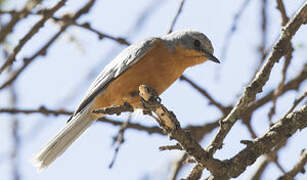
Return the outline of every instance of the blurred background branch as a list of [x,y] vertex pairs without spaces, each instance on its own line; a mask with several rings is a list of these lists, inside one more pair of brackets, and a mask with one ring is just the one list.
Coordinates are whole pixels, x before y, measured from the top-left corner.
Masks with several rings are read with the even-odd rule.
[[[295,2],[287,0],[261,1],[242,0],[237,2],[201,2],[180,0],[174,1],[153,0],[124,2],[119,0],[102,2],[93,0],[74,1],[68,0],[47,1],[35,0],[27,0],[17,3],[10,0],[0,1],[0,128],[2,145],[0,149],[0,179],[56,179],[60,178],[81,179],[89,178],[118,179],[169,179],[174,180],[183,178],[190,179],[227,179],[231,178],[244,179],[305,179],[306,150],[303,150],[298,161],[299,151],[306,147],[306,83],[307,75],[306,26],[300,26],[307,23],[307,2],[303,0]],[[94,126],[66,157],[61,158],[46,174],[37,175],[27,162],[30,155],[53,131],[62,126],[73,112],[85,89],[93,79],[109,61],[125,47],[140,39],[172,32],[178,29],[197,29],[207,34],[215,49],[215,54],[222,62],[218,70],[209,64],[188,70],[173,87],[161,96],[166,106],[173,109],[182,127],[178,132],[183,136],[176,136],[178,143],[168,142],[166,131],[139,113],[125,114],[119,117],[109,116],[98,119]],[[213,74],[217,72],[221,75],[219,80],[214,79]],[[191,139],[187,145],[183,139]],[[31,133],[36,133],[36,136],[26,136]],[[109,161],[111,169],[106,168]],[[73,48],[77,43],[80,48]],[[115,145],[113,149],[108,144]]]

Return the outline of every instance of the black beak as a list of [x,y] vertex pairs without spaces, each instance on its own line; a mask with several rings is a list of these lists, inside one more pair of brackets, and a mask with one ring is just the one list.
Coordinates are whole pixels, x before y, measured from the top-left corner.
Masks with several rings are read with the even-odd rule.
[[213,55],[211,53],[205,52],[204,56],[208,58],[210,60],[216,63],[220,63],[220,61]]
[[212,61],[216,63],[220,63],[220,61],[212,54],[201,48],[200,51],[203,52],[204,56],[205,57]]

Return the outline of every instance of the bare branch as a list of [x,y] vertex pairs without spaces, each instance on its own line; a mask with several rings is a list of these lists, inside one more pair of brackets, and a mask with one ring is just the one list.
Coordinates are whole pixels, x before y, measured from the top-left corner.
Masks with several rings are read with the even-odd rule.
[[277,0],[277,9],[280,11],[282,19],[282,26],[286,25],[286,23],[287,23],[289,19],[286,12],[284,4],[282,0]]
[[[13,74],[5,83],[0,86],[0,89],[2,89],[13,83],[21,73],[25,70],[28,65],[34,61],[34,59],[41,55],[46,55],[48,49],[60,36],[69,26],[69,24],[63,24],[60,29],[42,48],[38,50],[35,54],[28,58],[24,58],[24,64],[17,70],[13,73]],[[75,21],[83,15],[83,14],[88,12],[93,5],[95,1],[96,0],[91,0],[84,6],[75,13],[71,19],[74,21]]]
[[128,127],[128,123],[130,122],[131,118],[131,114],[129,114],[129,116],[127,120],[121,125],[118,133],[114,139],[114,143],[117,143],[111,163],[109,164],[109,168],[112,168],[115,162],[119,151],[121,146],[124,142],[125,141],[124,139],[124,135],[125,131]]
[[265,59],[265,58],[267,54],[265,50],[266,49],[267,39],[267,9],[268,5],[267,4],[267,0],[262,0],[261,3],[261,43],[259,48],[259,52],[261,55],[261,60],[259,64],[260,65],[262,64]]
[[229,30],[226,34],[223,45],[221,52],[221,59],[226,59],[227,51],[230,44],[230,41],[233,35],[237,29],[237,25],[244,11],[247,7],[250,1],[251,0],[245,0],[241,6],[240,7],[238,11],[235,15],[233,19],[232,25],[231,26]]
[[32,1],[28,1],[23,9],[18,13],[16,13],[12,14],[12,18],[11,18],[10,22],[9,22],[3,27],[1,27],[0,32],[0,43],[1,43],[6,39],[7,35],[11,33],[16,24],[22,19],[24,19],[30,14],[30,10],[37,6],[41,1],[42,0],[34,0]]
[[76,22],[76,20],[68,18],[60,18],[52,17],[52,19],[58,22],[62,22],[66,24],[67,25],[75,25],[75,26],[83,28],[98,35],[99,39],[102,40],[104,38],[110,39],[115,41],[120,44],[125,45],[129,45],[132,44],[128,42],[125,38],[119,37],[115,37],[111,35],[101,32],[98,30],[93,28],[89,22],[84,23],[80,24],[81,23]]
[[294,101],[292,106],[288,112],[287,112],[285,116],[286,116],[291,113],[302,100],[307,97],[307,92],[306,90],[303,94]]
[[181,14],[183,6],[185,2],[185,0],[181,0],[181,2],[176,14],[173,20],[172,21],[171,25],[167,33],[168,34],[172,32],[175,25],[180,14]]
[[188,155],[189,154],[185,153],[175,162],[174,166],[174,170],[171,173],[170,180],[176,180],[178,175],[178,174],[182,168],[186,159],[188,158]]
[[[164,135],[164,132],[163,134],[162,129],[156,126],[149,127],[141,125],[141,124],[134,123],[128,122],[127,127],[131,129],[142,131],[146,132],[150,134],[157,134]],[[110,119],[108,119],[104,117],[101,117],[97,119],[97,122],[107,123],[116,126],[120,126],[124,123],[123,122]]]
[[[128,42],[125,38],[119,37],[115,37],[106,33],[104,33],[98,30],[93,28],[89,22],[81,23],[75,22],[77,21],[73,19],[68,15],[64,15],[64,16],[60,18],[56,17],[49,17],[52,19],[56,22],[61,23],[63,23],[67,25],[74,25],[78,27],[80,27],[96,34],[99,38],[101,40],[105,38],[116,41],[118,43],[124,45],[128,45],[132,44]],[[46,10],[41,10],[37,12],[34,13],[29,10],[18,11],[14,10],[8,11],[4,11],[0,10],[0,14],[10,14],[14,16],[17,14],[17,15],[21,15],[19,14],[23,13],[27,12],[27,14],[36,15],[44,15]]]
[[272,69],[275,63],[285,54],[286,54],[290,43],[290,41],[293,36],[302,24],[304,24],[307,20],[307,1],[298,11],[285,27],[281,33],[281,36],[274,46],[272,51],[268,58],[268,59],[262,68],[257,74],[250,84],[246,87],[244,92],[237,104],[232,110],[228,116],[221,122],[221,126],[213,141],[211,143],[207,148],[207,150],[210,154],[214,154],[217,149],[221,148],[224,139],[228,133],[235,122],[240,118],[242,114],[247,108],[249,103],[253,102],[255,100],[256,94],[262,91],[262,87],[265,85],[269,78]]
[[61,1],[57,3],[54,7],[48,10],[45,10],[43,16],[40,21],[38,21],[24,37],[19,41],[18,45],[14,48],[13,53],[9,56],[5,62],[0,68],[0,74],[9,66],[15,61],[15,57],[26,43],[30,39],[34,36],[45,23],[49,18],[53,16],[55,12],[65,5],[66,0],[61,0]]
[[195,165],[194,167],[187,178],[185,179],[188,180],[197,180],[201,178],[204,167],[200,164]]
[[[275,113],[276,105],[277,100],[280,95],[286,80],[286,74],[292,58],[292,54],[294,50],[291,42],[290,45],[290,46],[288,51],[285,56],[285,60],[284,65],[282,71],[282,77],[280,82],[274,92],[274,95],[272,101],[273,103],[268,115],[270,124],[272,124],[272,118]],[[282,17],[282,26],[283,26],[287,23],[289,19],[286,14],[284,5],[283,4],[282,0],[277,0],[277,8],[280,12]]]
[[[307,80],[307,64],[305,64],[301,72],[295,77],[284,85],[282,89],[281,95],[290,90],[298,90],[301,84],[306,80]],[[247,109],[246,113],[250,111],[251,112],[265,104],[270,101],[271,101],[274,95],[274,90],[272,90],[266,95],[256,101],[249,104],[249,108]]]
[[56,115],[54,116],[63,115],[71,115],[72,113],[72,112],[64,110],[65,109],[53,110],[47,109],[43,106],[42,106],[38,109],[24,109],[8,108],[2,108],[0,109],[0,113],[18,114],[27,114],[38,113],[46,115]]
[[238,176],[245,171],[246,167],[254,163],[260,155],[270,152],[273,148],[277,146],[281,143],[285,141],[290,137],[297,131],[307,127],[307,121],[305,117],[307,116],[307,103],[303,107],[298,110],[293,112],[287,116],[283,118],[273,125],[267,133],[261,137],[257,138],[249,143],[246,148],[230,159],[224,162],[224,166],[227,166],[226,170],[223,175],[215,175],[211,176],[211,180],[216,179],[221,180],[225,179],[234,178]]
[[159,149],[160,151],[171,150],[183,150],[182,146],[178,143],[174,145],[160,146]]
[[200,163],[209,170],[212,174],[219,174],[221,170],[222,172],[224,167],[222,162],[209,156],[209,155],[199,144],[191,135],[182,129],[181,130],[180,124],[173,112],[170,111],[164,106],[160,103],[161,101],[156,92],[151,88],[145,85],[141,85],[139,88],[139,94],[142,99],[143,107],[146,110],[148,110],[153,112],[160,118],[156,120],[166,133],[167,132],[170,138],[177,140],[187,153],[193,157],[194,157],[197,162]]
[[305,171],[304,167],[307,162],[307,150],[305,149],[301,152],[300,158],[297,164],[288,172],[282,176],[277,179],[280,180],[293,180],[296,175],[300,172],[305,173]]
[[94,110],[93,113],[100,114],[100,113],[103,114],[113,115],[114,114],[118,115],[122,113],[123,112],[133,112],[134,110],[132,106],[128,103],[124,103],[123,105],[116,105],[109,107],[108,107],[101,109]]
[[215,106],[225,115],[227,115],[230,111],[231,109],[228,107],[223,106],[222,104],[218,102],[203,88],[202,88],[199,86],[194,82],[185,76],[183,74],[180,78],[180,80],[186,81],[188,83],[194,88],[201,94],[207,98],[209,100],[210,104],[214,105]]
[[261,163],[258,168],[254,175],[251,177],[251,180],[261,180],[261,177],[263,173],[267,166],[270,162],[268,158],[265,158]]
[[269,120],[272,125],[272,118],[275,113],[276,105],[277,100],[280,95],[281,95],[283,87],[285,83],[286,79],[286,74],[292,58],[292,53],[294,49],[293,48],[291,43],[289,49],[289,50],[285,56],[285,60],[284,65],[282,71],[282,77],[280,82],[274,92],[272,100],[273,103],[268,115],[269,116]]

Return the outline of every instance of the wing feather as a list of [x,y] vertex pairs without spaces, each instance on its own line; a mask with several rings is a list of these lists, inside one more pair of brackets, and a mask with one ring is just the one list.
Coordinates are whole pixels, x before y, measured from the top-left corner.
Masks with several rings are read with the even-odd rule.
[[151,39],[144,40],[136,43],[130,46],[125,49],[112,61],[104,68],[91,85],[82,101],[75,112],[75,114],[81,111],[101,93],[102,93],[111,82],[118,77],[130,67],[135,63],[139,61],[150,49],[154,47],[158,39],[159,38],[149,38]]

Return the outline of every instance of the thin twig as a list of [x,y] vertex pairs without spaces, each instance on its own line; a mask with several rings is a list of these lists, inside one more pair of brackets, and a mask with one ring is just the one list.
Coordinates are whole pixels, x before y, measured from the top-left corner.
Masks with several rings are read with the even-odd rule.
[[[20,130],[20,123],[18,118],[13,116],[12,117],[11,122],[11,126],[12,146],[12,150],[10,154],[11,163],[12,171],[12,176],[14,180],[20,180],[21,173],[18,165],[20,162],[19,163],[20,148],[21,150],[20,143],[21,143],[20,138],[19,132]],[[15,108],[17,106],[18,100],[18,96],[16,87],[13,84],[9,89],[10,100],[10,104],[12,108]],[[12,69],[10,67],[9,70],[9,74],[10,74]],[[9,54],[7,53],[4,55],[6,56]]]
[[[270,110],[268,115],[270,124],[272,124],[272,117],[274,116],[276,107],[277,100],[280,95],[286,80],[287,71],[291,62],[292,56],[292,54],[294,50],[291,42],[290,41],[290,46],[288,51],[285,56],[285,60],[282,71],[282,77],[280,82],[274,92],[274,95],[272,99],[272,106]],[[283,26],[287,23],[289,19],[286,14],[284,5],[283,4],[282,0],[277,0],[277,7],[281,14],[282,18],[282,26]]]
[[0,108],[0,113],[18,114],[28,114],[37,113],[47,115],[56,115],[54,116],[63,115],[70,115],[74,112],[67,111],[63,109],[55,110],[46,109],[44,106],[42,106],[37,109],[26,109],[8,108]]
[[294,101],[292,106],[289,110],[285,115],[286,116],[291,113],[302,100],[307,97],[307,92],[306,90],[303,94],[296,99],[294,100],[296,101]]
[[131,117],[131,113],[130,113],[128,118],[127,119],[120,127],[119,131],[117,135],[114,139],[114,143],[116,143],[116,148],[115,146],[114,154],[112,160],[109,165],[110,170],[113,166],[115,162],[119,152],[121,146],[124,142],[125,141],[124,139],[124,135],[125,131],[128,127],[128,125],[130,121],[132,116]]
[[45,12],[43,15],[43,16],[40,21],[38,21],[24,37],[20,40],[18,44],[13,50],[13,51],[2,66],[0,68],[0,75],[8,66],[12,65],[15,60],[15,58],[16,56],[26,43],[30,39],[34,36],[45,23],[49,18],[53,16],[55,12],[65,5],[65,2],[68,0],[61,0],[61,1],[57,3],[54,7],[48,10],[44,11]]
[[178,174],[182,168],[186,159],[188,158],[188,155],[189,154],[185,153],[175,162],[174,166],[174,170],[171,173],[170,180],[176,180],[178,175]]
[[288,23],[289,18],[288,18],[284,4],[282,0],[277,0],[277,9],[280,11],[282,19],[282,26],[286,25],[287,21]]
[[100,109],[93,110],[93,113],[98,114],[105,114],[112,115],[114,114],[119,115],[123,112],[133,112],[134,110],[132,106],[128,103],[124,103],[123,105],[113,105],[113,106]]
[[[127,127],[128,128],[136,130],[145,132],[149,134],[157,134],[164,135],[162,129],[156,126],[152,126],[152,127],[141,125],[142,124],[128,122]],[[122,121],[118,121],[110,119],[103,117],[101,117],[97,119],[97,122],[105,123],[110,124],[114,126],[120,126],[124,123]]]
[[[39,107],[41,108],[35,109],[27,109],[7,108],[1,108],[0,111],[0,115],[1,113],[16,114],[34,114],[53,115],[57,116],[60,115],[70,115],[74,113],[72,111],[68,111],[63,109],[55,110],[48,109],[43,106]],[[127,127],[133,129],[141,131],[144,131],[150,134],[163,134],[161,129],[159,127],[153,126],[152,127],[144,126],[140,124],[132,123],[128,123]],[[103,117],[102,118],[98,118],[97,121],[109,124],[116,126],[120,126],[124,123],[123,122]]]
[[265,170],[267,166],[270,162],[268,159],[269,158],[265,158],[258,167],[257,171],[255,173],[250,179],[253,180],[261,180],[261,178],[263,174],[263,173]]
[[115,37],[106,33],[104,33],[98,30],[93,28],[89,22],[83,23],[82,24],[75,21],[75,20],[67,18],[59,18],[53,17],[51,18],[57,22],[61,22],[66,24],[67,25],[75,25],[75,26],[83,28],[98,35],[98,36],[100,40],[104,38],[110,39],[115,41],[120,44],[124,45],[128,45],[132,44],[125,39],[126,38],[119,37]]
[[[283,94],[289,91],[290,90],[298,90],[303,83],[303,82],[307,80],[307,64],[305,64],[302,69],[300,73],[298,73],[298,75],[291,80],[286,83],[283,87],[281,94]],[[274,90],[272,90],[266,95],[260,98],[256,101],[249,104],[249,107],[245,113],[249,113],[252,112],[270,101],[271,101],[274,95]]]
[[[15,81],[26,68],[27,67],[38,57],[42,55],[43,56],[47,54],[48,50],[48,49],[65,31],[69,26],[69,24],[65,24],[63,25],[62,25],[59,31],[40,49],[30,57],[28,58],[24,58],[24,64],[17,70],[14,73],[5,83],[0,86],[0,89],[2,89],[6,87]],[[96,0],[90,0],[87,4],[77,11],[70,19],[74,21],[75,21],[79,18],[84,14],[89,12],[95,1]]]
[[160,146],[159,149],[160,151],[171,150],[183,150],[182,146],[178,143],[174,145]]
[[307,162],[307,150],[305,149],[301,152],[300,158],[296,165],[288,172],[282,176],[277,179],[280,180],[293,180],[294,178],[299,172],[304,173],[305,173],[305,171],[304,167]]
[[[267,0],[262,0],[261,3],[261,43],[259,47],[259,52],[261,55],[261,60],[259,64],[260,65],[264,62],[266,55],[267,54],[265,50],[266,49],[267,39],[267,15],[268,17],[267,10]],[[259,69],[258,67],[257,69]]]
[[168,34],[172,32],[175,25],[180,14],[181,14],[183,6],[185,2],[185,0],[181,0],[181,2],[176,14],[172,21],[171,25],[167,33]]
[[[63,23],[67,25],[73,25],[79,27],[80,27],[94,33],[98,36],[100,40],[105,38],[113,40],[120,44],[126,45],[130,45],[131,43],[128,42],[125,38],[119,37],[115,37],[106,33],[100,31],[92,27],[90,23],[88,22],[83,23],[79,23],[69,17],[67,14],[62,17],[61,18],[52,16],[53,17],[49,17],[52,19],[56,22],[61,23]],[[35,15],[44,15],[44,14],[46,10],[42,10],[37,12],[33,12],[29,10],[15,11],[17,10],[3,11],[0,10],[0,14],[11,14],[12,16],[19,15],[27,11],[28,14]]]
[[27,2],[24,8],[18,13],[12,14],[12,16],[9,22],[0,29],[0,43],[4,42],[6,38],[13,30],[15,26],[20,20],[24,19],[29,15],[31,11],[30,10],[34,8],[39,4],[40,4],[41,0],[34,0],[32,1],[27,1]]
[[272,106],[270,110],[268,115],[270,124],[272,124],[272,118],[275,113],[276,105],[278,97],[281,95],[283,87],[285,83],[286,79],[286,74],[292,58],[292,53],[294,49],[293,50],[292,43],[289,48],[290,49],[285,56],[285,60],[284,65],[282,71],[282,77],[280,82],[274,92],[272,100]]
[[223,46],[221,52],[221,59],[225,60],[226,58],[228,47],[230,46],[230,42],[232,37],[236,31],[237,29],[237,25],[244,11],[247,7],[250,1],[251,0],[245,0],[240,7],[238,11],[234,16],[233,21],[229,30],[226,34],[223,44]]
[[180,80],[186,81],[189,84],[201,94],[207,98],[209,100],[210,104],[214,105],[215,106],[225,115],[227,115],[230,111],[231,109],[228,107],[223,106],[222,104],[218,102],[203,88],[202,88],[199,86],[194,82],[190,79],[183,75],[180,78]]

